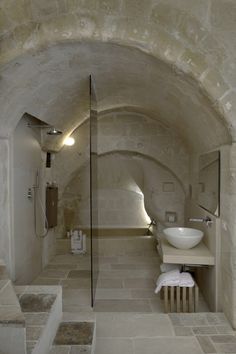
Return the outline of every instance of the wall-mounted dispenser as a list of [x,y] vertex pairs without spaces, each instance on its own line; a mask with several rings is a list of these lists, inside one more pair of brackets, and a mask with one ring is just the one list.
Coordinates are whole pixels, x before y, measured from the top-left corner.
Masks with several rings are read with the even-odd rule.
[[165,221],[169,223],[173,223],[177,222],[177,213],[175,212],[170,211],[166,211],[165,214]]
[[48,223],[48,228],[52,228],[56,226],[57,226],[57,217],[58,197],[58,187],[53,184],[54,185],[48,185],[46,188],[46,215]]

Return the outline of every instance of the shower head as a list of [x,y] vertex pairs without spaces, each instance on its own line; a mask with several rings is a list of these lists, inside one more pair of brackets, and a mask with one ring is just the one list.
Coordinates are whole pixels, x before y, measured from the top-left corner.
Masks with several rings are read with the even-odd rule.
[[53,127],[46,133],[49,135],[61,135],[62,133],[62,131],[58,130],[54,127]]
[[51,129],[46,133],[49,135],[61,135],[62,133],[63,132],[50,125],[46,124],[33,124],[29,123],[26,125],[30,128],[34,128],[47,129]]

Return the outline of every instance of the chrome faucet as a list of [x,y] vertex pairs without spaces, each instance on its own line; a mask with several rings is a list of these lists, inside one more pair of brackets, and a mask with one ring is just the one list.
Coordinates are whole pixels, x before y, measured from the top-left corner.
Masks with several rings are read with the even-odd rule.
[[208,216],[207,216],[203,218],[189,218],[189,221],[192,222],[199,222],[204,223],[202,222],[206,223],[207,226],[209,226],[213,223],[212,219]]

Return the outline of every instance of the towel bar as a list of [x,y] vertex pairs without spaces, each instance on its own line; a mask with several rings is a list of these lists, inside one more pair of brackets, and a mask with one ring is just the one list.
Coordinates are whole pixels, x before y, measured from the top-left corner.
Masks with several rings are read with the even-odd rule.
[[160,294],[162,299],[164,299],[164,303],[165,313],[174,312],[197,312],[198,307],[199,293],[199,289],[197,284],[196,281],[194,287],[188,288],[190,287],[168,286],[164,286],[161,290]]

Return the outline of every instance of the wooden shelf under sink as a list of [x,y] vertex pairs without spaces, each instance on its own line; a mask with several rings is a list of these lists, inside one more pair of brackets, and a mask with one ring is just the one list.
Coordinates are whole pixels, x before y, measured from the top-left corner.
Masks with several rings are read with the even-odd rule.
[[213,266],[215,263],[215,258],[211,253],[207,247],[203,242],[199,243],[198,245],[191,249],[185,250],[178,249],[169,244],[167,240],[163,238],[161,240],[161,252],[160,256],[162,257],[163,263],[180,264],[203,265],[209,265]]

